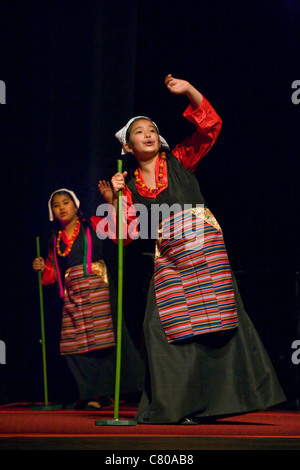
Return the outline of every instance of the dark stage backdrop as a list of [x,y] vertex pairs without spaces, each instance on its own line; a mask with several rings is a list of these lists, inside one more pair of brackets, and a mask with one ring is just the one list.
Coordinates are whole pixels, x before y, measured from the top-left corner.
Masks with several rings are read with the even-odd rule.
[[[64,187],[74,190],[81,202],[85,215],[92,215],[102,201],[97,189],[98,179],[109,179],[115,171],[120,150],[114,134],[133,115],[146,114],[159,124],[161,133],[172,147],[194,128],[181,117],[187,103],[186,98],[170,95],[163,84],[167,73],[189,80],[208,98],[224,121],[218,142],[200,164],[197,174],[206,201],[223,228],[232,265],[237,277],[246,308],[264,341],[288,395],[293,399],[297,393],[297,366],[291,363],[291,344],[297,337],[296,279],[299,268],[299,220],[298,216],[300,95],[291,85],[300,78],[300,4],[298,0],[208,1],[197,0],[147,1],[131,0],[13,1],[0,3],[0,79],[6,84],[6,104],[1,106],[1,269],[0,340],[6,345],[6,364],[0,364],[0,403],[43,400],[42,353],[40,343],[40,316],[37,277],[31,266],[36,253],[36,236],[40,237],[42,253],[45,257],[50,229],[46,204],[53,190]],[[74,392],[74,384],[58,352],[60,320],[60,308],[55,289],[44,289],[49,398],[55,400],[69,399]],[[126,259],[125,280],[134,289],[128,280],[137,264],[131,253]]]

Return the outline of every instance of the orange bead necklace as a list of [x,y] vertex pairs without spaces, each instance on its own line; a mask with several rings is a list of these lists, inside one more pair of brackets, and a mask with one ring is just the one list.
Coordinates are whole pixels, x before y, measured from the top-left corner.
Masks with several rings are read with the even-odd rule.
[[162,180],[163,176],[163,171],[164,165],[166,158],[166,153],[162,152],[160,155],[161,160],[159,164],[158,182],[156,187],[154,188],[150,188],[144,183],[142,181],[140,177],[139,169],[135,170],[134,174],[135,176],[135,180],[138,185],[145,189],[145,188],[149,191],[155,193],[163,186]]
[[60,249],[60,243],[62,231],[61,229],[58,233],[58,235],[56,245],[57,252],[59,256],[64,257],[68,256],[72,248],[74,242],[76,238],[77,234],[78,227],[80,223],[79,219],[78,219],[75,224],[74,229],[70,242],[68,242],[68,245],[64,252],[62,253]]

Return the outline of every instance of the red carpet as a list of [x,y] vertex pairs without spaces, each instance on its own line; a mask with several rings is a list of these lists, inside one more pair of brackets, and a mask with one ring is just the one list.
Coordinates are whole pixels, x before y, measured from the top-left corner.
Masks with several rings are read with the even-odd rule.
[[[272,410],[225,418],[219,420],[212,424],[190,425],[142,425],[138,424],[122,425],[96,425],[97,420],[113,420],[113,410],[104,410],[99,412],[54,410],[53,411],[33,410],[29,405],[13,404],[0,407],[0,437],[24,437],[77,436],[166,436],[228,436],[287,438],[300,438],[300,415],[299,411]],[[120,407],[119,416],[119,421],[133,421],[135,409],[125,408]]]

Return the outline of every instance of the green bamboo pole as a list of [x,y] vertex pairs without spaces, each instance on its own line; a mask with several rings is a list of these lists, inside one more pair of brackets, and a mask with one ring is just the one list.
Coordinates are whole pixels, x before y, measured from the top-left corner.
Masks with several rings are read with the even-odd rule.
[[[48,394],[47,375],[46,352],[45,332],[44,319],[44,314],[43,293],[42,284],[41,271],[38,271],[39,294],[40,304],[41,329],[41,339],[40,341],[42,345],[43,372],[44,394],[45,405],[48,406]],[[36,237],[37,257],[40,258],[40,244],[39,237]]]
[[[40,342],[42,346],[43,375],[44,393],[44,405],[33,406],[32,409],[41,410],[56,410],[61,408],[61,405],[55,404],[49,405],[48,396],[47,372],[46,355],[46,344],[45,335],[44,312],[43,294],[42,281],[42,276],[41,271],[38,271],[39,296],[40,304],[41,331],[41,338]],[[36,241],[37,257],[40,258],[40,244],[39,237],[36,237]]]
[[[123,218],[122,195],[121,189],[118,194],[118,295],[117,318],[117,328],[116,351],[116,366],[115,385],[114,420],[96,420],[95,425],[137,425],[136,421],[130,420],[119,420],[119,410],[120,388],[121,364],[122,336],[122,321],[123,299]],[[122,160],[118,160],[117,165],[118,172],[122,174]]]
[[[123,221],[122,198],[122,191],[119,191],[118,196],[118,297],[117,320],[117,334],[116,357],[116,367],[115,390],[114,418],[114,419],[118,419],[119,409],[120,387],[121,363],[122,334],[122,318],[123,296]],[[118,160],[118,172],[122,173],[122,160]]]

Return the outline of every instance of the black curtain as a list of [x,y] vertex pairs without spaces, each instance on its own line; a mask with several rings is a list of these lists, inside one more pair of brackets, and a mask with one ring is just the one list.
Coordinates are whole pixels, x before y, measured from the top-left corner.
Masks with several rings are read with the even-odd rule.
[[[257,327],[284,382],[293,383],[294,370],[290,363],[291,343],[296,338],[296,281],[299,268],[298,174],[300,107],[292,102],[292,83],[299,78],[300,8],[298,0],[210,1],[105,0],[13,1],[0,4],[1,46],[0,80],[6,83],[6,104],[1,106],[1,140],[2,212],[1,249],[2,270],[1,287],[0,338],[6,345],[6,364],[0,364],[0,402],[43,400],[39,305],[37,278],[31,267],[36,251],[36,236],[40,237],[42,255],[46,255],[50,227],[47,210],[48,199],[53,190],[66,187],[75,191],[86,215],[92,215],[102,201],[97,189],[98,179],[109,179],[116,170],[120,149],[114,134],[133,115],[146,114],[159,124],[161,133],[172,146],[194,129],[182,117],[187,100],[168,93],[163,82],[168,73],[189,80],[206,96],[223,119],[223,129],[214,147],[201,163],[197,175],[207,202],[223,228],[232,266],[236,273],[247,310]],[[45,289],[45,301],[50,397],[61,399],[67,386],[64,366],[58,353],[60,305],[51,289]],[[126,276],[130,276],[130,261],[127,261]]]

